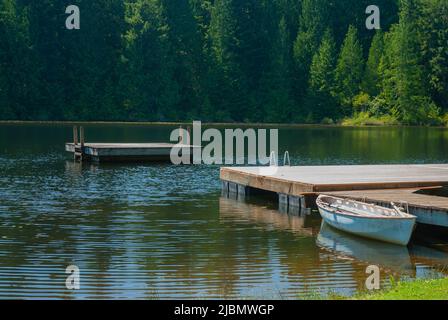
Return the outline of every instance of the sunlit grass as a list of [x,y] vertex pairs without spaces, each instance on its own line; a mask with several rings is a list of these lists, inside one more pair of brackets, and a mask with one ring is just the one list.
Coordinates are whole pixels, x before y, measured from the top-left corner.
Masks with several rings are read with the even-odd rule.
[[448,278],[443,278],[441,279],[420,279],[412,281],[401,281],[396,283],[389,289],[366,293],[361,293],[347,299],[364,300],[448,300]]

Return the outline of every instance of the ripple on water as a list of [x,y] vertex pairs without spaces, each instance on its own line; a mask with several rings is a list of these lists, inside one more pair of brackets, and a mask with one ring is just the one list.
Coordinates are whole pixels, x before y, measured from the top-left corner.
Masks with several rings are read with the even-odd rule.
[[[274,203],[244,202],[220,198],[219,166],[175,166],[164,164],[76,164],[60,148],[71,133],[70,127],[58,126],[33,128],[36,136],[19,134],[32,140],[18,138],[13,145],[0,139],[0,150],[6,150],[0,157],[0,277],[0,298],[59,299],[84,298],[127,298],[148,299],[171,298],[297,298],[330,291],[347,294],[363,287],[366,265],[380,263],[384,282],[391,275],[419,276],[428,273],[434,258],[442,266],[447,264],[446,253],[419,248],[395,255],[401,264],[391,264],[378,255],[369,257],[359,255],[360,242],[341,237],[347,250],[336,251],[318,241],[321,220],[316,216],[289,216],[278,211]],[[438,133],[434,132],[434,140],[423,140],[412,132],[385,131],[380,134],[373,129],[363,130],[302,129],[279,131],[288,142],[280,148],[290,150],[292,163],[299,164],[395,163],[405,158],[416,162],[443,161],[447,150],[441,152]],[[81,290],[67,291],[65,267],[76,264],[81,271]],[[374,141],[385,135],[392,149],[386,152]],[[89,130],[89,137],[105,129],[92,126]],[[121,131],[133,137],[132,126]],[[334,236],[327,236],[326,241],[335,241]],[[19,126],[10,130],[25,130]]]

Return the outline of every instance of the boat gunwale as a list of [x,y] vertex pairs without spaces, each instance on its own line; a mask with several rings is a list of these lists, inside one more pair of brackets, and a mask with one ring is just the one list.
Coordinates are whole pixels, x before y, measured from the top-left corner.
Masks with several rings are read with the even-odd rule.
[[347,201],[355,202],[359,204],[366,205],[389,210],[393,210],[392,209],[372,204],[365,203],[355,200],[350,199],[346,199],[325,195],[320,195],[316,200],[316,205],[320,208],[342,216],[350,216],[359,218],[372,219],[387,219],[410,220],[416,220],[416,216],[407,213],[403,213],[407,216],[387,216],[383,215],[375,214],[369,216],[365,215],[356,214],[349,211],[342,211],[336,208],[330,206],[326,203],[321,200],[321,197],[327,197],[340,200]]

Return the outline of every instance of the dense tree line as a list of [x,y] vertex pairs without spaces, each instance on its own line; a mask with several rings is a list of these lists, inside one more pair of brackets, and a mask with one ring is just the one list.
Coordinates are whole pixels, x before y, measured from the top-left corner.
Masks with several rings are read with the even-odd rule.
[[[169,121],[199,119],[206,121],[239,121],[316,123],[337,121],[347,117],[385,118],[408,124],[439,124],[448,110],[448,2],[444,0],[374,0],[381,11],[381,30],[368,30],[365,25],[367,6],[373,3],[369,0],[121,0],[0,0],[0,119],[43,120],[130,120]],[[81,30],[67,30],[65,8],[71,4],[79,6],[81,13]]]

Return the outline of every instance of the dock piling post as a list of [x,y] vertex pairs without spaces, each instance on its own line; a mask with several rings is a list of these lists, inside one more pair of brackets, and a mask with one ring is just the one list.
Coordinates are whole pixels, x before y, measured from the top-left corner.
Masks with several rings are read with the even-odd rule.
[[294,214],[299,215],[308,211],[306,197],[305,195],[290,195],[279,193],[278,192],[279,205],[282,209],[282,210],[291,214]]
[[278,193],[279,206],[279,211],[283,213],[288,213],[288,194]]
[[187,134],[188,132],[187,137],[187,144],[190,145],[192,144],[191,129],[191,128],[189,125],[187,128]]
[[288,203],[289,207],[301,207],[301,197],[299,196],[295,196],[289,195],[288,198]]
[[78,129],[75,125],[73,129],[74,135],[74,150],[75,148],[74,155],[74,160],[82,162],[83,161],[84,147],[85,142],[84,137],[84,128],[80,125],[79,131],[80,135],[79,139],[80,145],[78,145]]
[[238,193],[238,188],[236,183],[230,182],[229,181],[228,186],[229,193],[236,194]]
[[239,199],[243,199],[248,195],[248,191],[249,191],[247,186],[239,184],[237,184],[237,189],[238,197]]
[[229,195],[229,182],[228,182],[224,180],[222,180],[222,195],[226,197],[230,196]]
[[279,200],[279,204],[284,206],[288,206],[288,195],[282,193],[278,193]]
[[73,127],[73,142],[75,146],[78,144],[78,129],[76,125],[74,126]]
[[84,129],[81,125],[80,128],[80,138],[81,148],[85,147],[84,146]]
[[305,195],[301,195],[300,198],[300,207],[302,211],[306,211],[304,210],[308,209],[306,197]]

